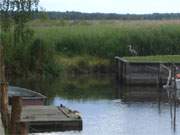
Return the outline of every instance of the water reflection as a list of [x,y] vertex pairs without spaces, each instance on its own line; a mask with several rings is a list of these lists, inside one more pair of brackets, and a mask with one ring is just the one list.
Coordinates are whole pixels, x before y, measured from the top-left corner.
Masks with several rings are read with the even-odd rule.
[[107,99],[111,99],[115,97],[116,95],[116,86],[113,84],[115,83],[113,75],[87,75],[82,75],[80,76],[64,76],[55,80],[39,80],[41,81],[33,80],[26,80],[18,79],[11,81],[11,85],[14,85],[23,87],[38,91],[50,98],[52,99],[57,96],[59,96],[66,99],[81,100],[90,100]]
[[50,81],[46,80],[39,82],[32,80],[20,80],[10,83],[20,86],[28,88],[37,90],[50,97],[50,104],[58,106],[58,105],[63,104],[68,107],[81,112],[83,119],[83,132],[77,132],[73,131],[69,132],[50,133],[42,134],[45,135],[108,135],[120,135],[118,134],[127,135],[176,135],[180,134],[180,108],[177,106],[176,132],[174,132],[174,128],[171,117],[170,112],[170,108],[167,97],[166,92],[156,87],[138,87],[140,86],[123,87],[115,81],[114,76],[107,76],[103,75],[99,76],[89,75],[91,76],[69,76]]

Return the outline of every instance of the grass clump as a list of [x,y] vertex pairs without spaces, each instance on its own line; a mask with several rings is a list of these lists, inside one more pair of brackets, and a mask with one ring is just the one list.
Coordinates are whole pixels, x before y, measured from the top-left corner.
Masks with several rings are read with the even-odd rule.
[[143,56],[129,57],[122,57],[125,59],[129,61],[130,62],[167,62],[176,63],[180,62],[180,55],[157,55],[155,56]]

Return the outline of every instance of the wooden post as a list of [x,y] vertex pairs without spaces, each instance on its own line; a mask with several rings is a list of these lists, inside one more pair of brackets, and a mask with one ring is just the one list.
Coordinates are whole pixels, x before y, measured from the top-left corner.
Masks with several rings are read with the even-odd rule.
[[7,127],[8,129],[8,83],[6,82],[2,82],[1,85],[1,109],[2,121],[6,129]]
[[24,122],[22,123],[20,123],[20,135],[28,135],[28,124]]
[[3,82],[5,81],[5,69],[4,60],[3,51],[3,47],[0,43],[0,81]]
[[161,63],[159,63],[158,65],[158,69],[157,73],[158,71],[157,76],[157,81],[158,79],[157,84],[157,85],[159,88],[160,91],[161,89],[163,84],[162,83],[161,70]]
[[161,113],[161,87],[162,89],[161,81],[161,73],[160,75],[161,71],[161,65],[159,62],[158,66],[157,75],[157,79],[158,93],[158,105],[159,113]]
[[127,66],[128,68],[127,63],[123,62],[123,84],[128,84],[127,73]]
[[11,135],[17,135],[20,131],[20,123],[19,123],[20,121],[22,109],[22,101],[20,96],[14,96],[12,99],[12,104],[11,119],[11,130],[10,128]]
[[118,59],[114,59],[116,60],[116,78],[119,82],[120,78],[120,73],[119,66],[120,68],[119,60]]
[[176,131],[176,106],[177,108],[176,104],[177,106],[176,102],[177,98],[177,93],[176,80],[176,67],[173,63],[173,70],[174,84],[174,119],[173,120],[174,124],[173,122],[174,131]]
[[123,64],[124,62],[123,61],[119,61],[119,63],[118,67],[119,73],[118,72],[119,79],[122,84],[123,80]]
[[115,57],[117,65],[117,69],[116,74],[117,72],[117,78],[119,82],[120,80],[120,83],[124,83],[125,79],[126,81],[126,75],[127,77],[126,71],[127,61],[124,59],[117,56]]

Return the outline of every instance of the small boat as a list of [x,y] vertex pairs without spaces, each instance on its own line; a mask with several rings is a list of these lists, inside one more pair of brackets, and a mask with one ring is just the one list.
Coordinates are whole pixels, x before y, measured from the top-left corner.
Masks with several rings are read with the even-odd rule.
[[8,89],[9,105],[12,105],[12,97],[15,96],[20,96],[22,97],[23,105],[45,105],[46,103],[46,101],[47,97],[37,92],[24,88],[17,87],[13,86],[9,86]]

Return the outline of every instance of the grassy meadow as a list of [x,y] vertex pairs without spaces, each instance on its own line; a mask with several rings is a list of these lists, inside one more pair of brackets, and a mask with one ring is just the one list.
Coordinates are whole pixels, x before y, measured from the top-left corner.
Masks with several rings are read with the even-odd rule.
[[102,69],[93,67],[101,67],[105,68],[111,66],[114,56],[118,56],[125,57],[131,55],[128,50],[128,46],[130,43],[137,52],[139,56],[167,55],[166,57],[161,57],[163,62],[167,60],[174,61],[179,59],[173,57],[169,59],[170,55],[176,55],[180,54],[180,20],[172,20],[150,21],[119,21],[115,20],[93,21],[77,21],[55,20],[35,20],[27,24],[35,30],[35,36],[43,40],[47,44],[55,49],[56,53],[56,61],[61,65],[63,69],[72,69],[82,72],[84,67],[85,72],[94,71],[89,69]]
[[[179,61],[180,47],[180,20],[172,20],[150,21],[145,20],[131,21],[105,20],[81,21],[83,20],[50,20],[46,19],[44,20],[34,20],[27,23],[26,25],[33,30],[34,35],[32,39],[28,39],[26,45],[14,46],[7,47],[5,59],[6,64],[9,69],[8,72],[12,72],[10,76],[15,73],[19,74],[23,74],[32,70],[30,74],[39,74],[39,76],[48,74],[52,74],[56,76],[60,73],[65,71],[69,73],[83,73],[100,72],[105,73],[113,71],[113,61],[114,56],[127,57],[132,56],[128,50],[128,45],[131,45],[138,52],[138,56],[146,56],[143,58],[128,58],[131,60],[137,60],[141,61],[143,59],[150,61],[156,59],[151,56],[162,56],[166,55],[165,57],[161,57],[161,61]],[[3,35],[7,37],[6,40],[7,45],[12,42],[12,36]],[[178,57],[174,57],[175,54]],[[150,56],[152,57],[145,57]]]
[[85,54],[93,56],[97,56],[105,58],[112,58],[116,55],[121,56],[126,56],[130,55],[128,51],[128,45],[131,44],[137,51],[140,56],[149,55],[176,54],[180,54],[180,21],[98,21],[74,22],[70,21],[61,23],[57,21],[43,22],[45,23],[38,21],[34,21],[31,25],[34,29],[36,33],[36,36],[41,38],[47,42],[48,44],[53,46],[59,52],[70,56],[75,55]]
[[[94,22],[96,21],[78,22],[63,22],[67,25],[61,25],[61,22],[58,26],[54,21],[50,22],[45,25],[41,22],[36,22],[32,22],[32,26],[36,32],[36,36],[41,38],[51,45],[55,47],[57,51],[67,55],[86,54],[103,57],[110,58],[114,57],[115,55],[124,56],[130,55],[128,51],[127,45],[132,44],[134,48],[138,51],[139,55],[146,55],[169,54],[178,54],[180,51],[180,21],[119,21],[100,21]],[[39,25],[35,23],[40,23]]]

